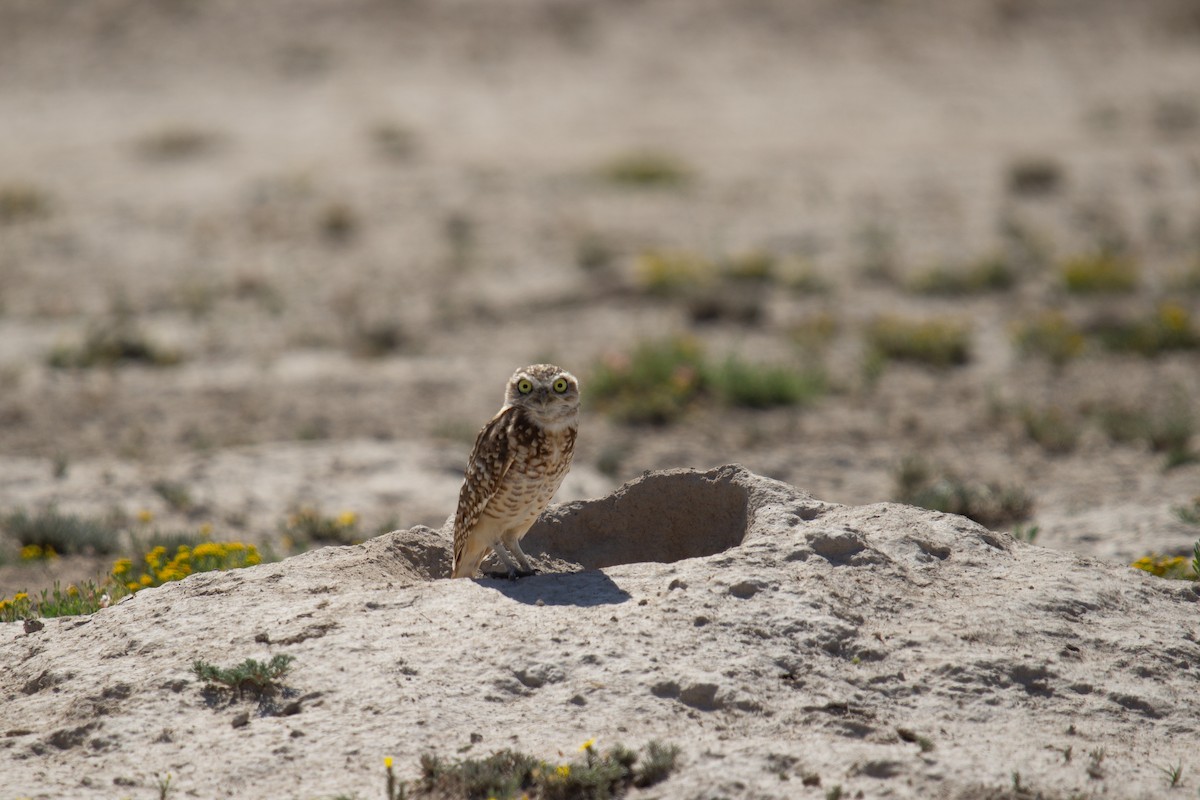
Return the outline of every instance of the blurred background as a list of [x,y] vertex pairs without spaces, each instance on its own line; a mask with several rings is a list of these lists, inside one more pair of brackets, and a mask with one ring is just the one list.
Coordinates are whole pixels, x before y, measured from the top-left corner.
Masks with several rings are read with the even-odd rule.
[[1189,552],[1200,526],[1200,5],[1182,0],[931,0],[744,0],[442,0],[7,0],[0,15],[0,595],[105,573],[114,558],[163,542],[245,540],[274,556],[420,523],[438,527],[452,510],[475,431],[499,408],[507,376],[524,364],[552,360],[579,375],[587,403],[574,467],[558,501],[598,496],[649,469],[740,463],[832,501],[857,504],[899,500],[964,514],[1038,544],[1121,560]]

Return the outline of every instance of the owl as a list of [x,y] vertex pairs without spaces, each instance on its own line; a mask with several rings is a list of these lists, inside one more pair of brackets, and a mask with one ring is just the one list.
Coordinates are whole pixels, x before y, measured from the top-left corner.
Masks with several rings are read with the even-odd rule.
[[536,364],[517,370],[507,382],[504,405],[478,434],[465,473],[454,521],[453,578],[473,577],[489,551],[494,551],[509,570],[509,575],[532,574],[533,568],[518,544],[554,495],[570,466],[577,433],[580,393],[578,381],[572,374],[554,365]]

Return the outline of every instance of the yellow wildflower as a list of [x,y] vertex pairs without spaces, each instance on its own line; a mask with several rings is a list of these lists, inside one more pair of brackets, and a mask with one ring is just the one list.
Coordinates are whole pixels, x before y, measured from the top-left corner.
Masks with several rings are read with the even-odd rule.
[[21,560],[36,560],[42,557],[43,552],[41,546],[36,544],[31,544],[23,547],[20,552],[20,556]]
[[151,575],[147,574],[142,574],[139,579],[140,584],[147,587],[152,585],[154,583],[154,579]]
[[557,767],[556,772],[559,777],[565,779],[569,777],[570,773],[570,765],[561,765]]
[[580,746],[579,751],[582,752],[589,750],[593,748],[595,743],[595,738],[590,738]]
[[124,558],[116,561],[113,567],[113,575],[120,576],[131,570],[132,566],[132,559]]
[[6,599],[0,599],[0,612],[8,608],[10,604],[10,601]]
[[28,600],[28,594],[25,592],[19,592],[14,595],[13,600],[14,604],[19,602]]
[[131,581],[126,583],[126,587],[129,591],[134,592],[142,588],[138,582]]
[[391,770],[393,766],[393,758],[389,756],[384,758],[384,765],[386,769]]
[[218,543],[209,542],[205,542],[198,545],[193,549],[192,554],[193,558],[198,558],[214,557],[219,558],[224,556],[224,547]]
[[141,509],[136,514],[137,520],[141,523],[146,524],[152,521],[154,517],[153,512],[147,509]]
[[79,592],[78,588],[74,584],[70,584],[67,589],[67,594],[72,597],[78,596]]
[[338,527],[347,528],[355,526],[358,521],[358,516],[355,512],[347,510],[340,513],[334,522]]

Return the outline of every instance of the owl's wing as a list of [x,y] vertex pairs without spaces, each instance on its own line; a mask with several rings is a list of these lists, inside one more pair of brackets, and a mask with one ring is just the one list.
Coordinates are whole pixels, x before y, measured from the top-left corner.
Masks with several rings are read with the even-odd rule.
[[516,409],[512,407],[505,407],[484,426],[478,435],[466,468],[464,484],[461,489],[454,524],[454,564],[458,564],[466,544],[467,537],[478,521],[488,503],[499,489],[504,476],[513,463],[514,458],[510,444],[509,434],[511,422]]

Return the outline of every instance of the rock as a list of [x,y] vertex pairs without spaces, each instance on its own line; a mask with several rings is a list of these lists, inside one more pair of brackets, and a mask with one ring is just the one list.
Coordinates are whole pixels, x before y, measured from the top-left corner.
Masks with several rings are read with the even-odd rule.
[[240,712],[233,717],[231,721],[231,726],[236,729],[244,727],[249,724],[249,712]]
[[[387,754],[408,774],[425,752],[453,759],[475,731],[506,731],[494,744],[556,761],[582,738],[639,748],[655,737],[682,747],[682,769],[662,787],[662,796],[698,796],[737,783],[739,795],[779,796],[784,790],[766,755],[814,785],[840,786],[844,796],[907,798],[1001,796],[1019,771],[1023,786],[1052,795],[1093,794],[1101,773],[1106,796],[1139,797],[1162,781],[1159,764],[1188,762],[1200,725],[1189,701],[1200,678],[1200,608],[1192,585],[1022,543],[958,517],[890,503],[850,508],[820,501],[797,489],[729,465],[715,470],[651,473],[602,498],[552,507],[525,540],[533,558],[582,570],[503,581],[444,580],[450,539],[428,529],[395,531],[355,546],[325,548],[234,573],[203,573],[94,613],[86,626],[62,625],[31,643],[18,625],[0,626],[0,688],[7,731],[29,731],[31,739],[3,770],[14,796],[45,794],[100,799],[101,790],[79,786],[78,769],[60,750],[99,740],[85,726],[105,703],[104,740],[89,752],[88,771],[98,788],[123,775],[175,771],[182,791],[210,797],[274,759],[286,739],[291,794],[377,793],[378,772],[354,766]],[[278,717],[250,726],[250,710],[231,721],[247,729],[235,738],[186,673],[197,658],[227,666],[264,655],[255,631],[279,632],[270,650],[294,656],[286,686],[299,693],[307,736],[295,737]],[[275,797],[278,787],[238,783],[239,797]],[[177,733],[151,742],[166,720]],[[1104,764],[1089,764],[1088,753],[1102,751]],[[1046,756],[1070,747],[1071,761]]]

